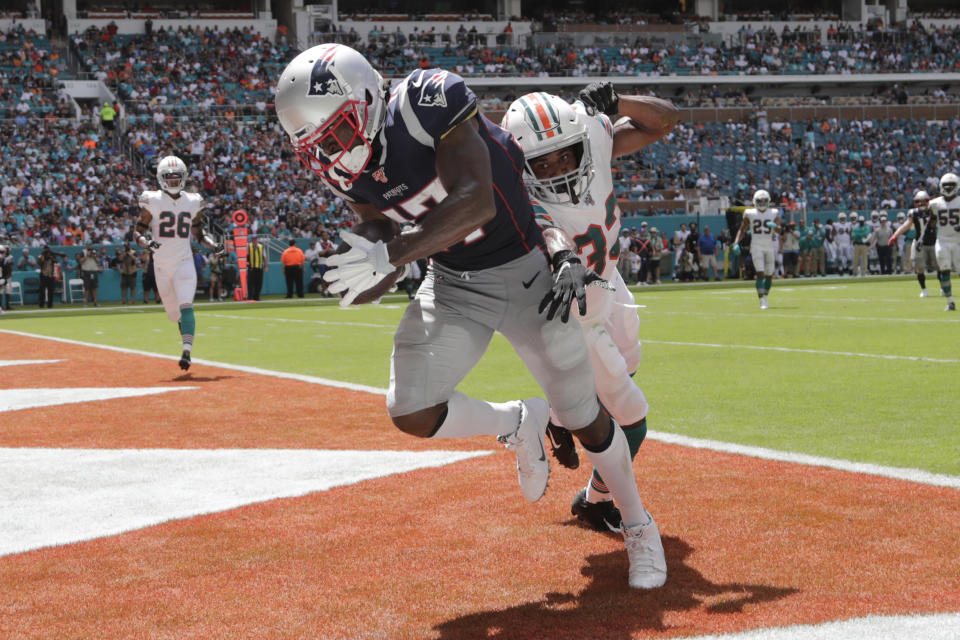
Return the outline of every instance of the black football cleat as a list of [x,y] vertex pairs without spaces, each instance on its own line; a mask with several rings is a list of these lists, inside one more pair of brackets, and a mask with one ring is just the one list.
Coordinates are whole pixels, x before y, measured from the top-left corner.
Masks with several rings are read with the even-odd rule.
[[621,531],[622,518],[620,512],[614,505],[612,501],[604,501],[597,503],[591,503],[586,500],[586,488],[583,488],[576,496],[571,506],[571,513],[594,529],[603,532],[610,531],[617,532]]
[[191,356],[189,351],[183,351],[179,364],[180,368],[185,371],[189,369],[191,365]]
[[553,424],[551,420],[547,425],[547,434],[553,455],[558,461],[563,466],[570,469],[576,469],[579,465],[579,459],[575,444],[570,431],[560,426]]

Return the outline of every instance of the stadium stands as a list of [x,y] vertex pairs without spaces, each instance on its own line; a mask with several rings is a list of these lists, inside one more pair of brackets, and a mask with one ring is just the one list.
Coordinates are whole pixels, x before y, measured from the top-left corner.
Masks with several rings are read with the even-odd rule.
[[13,24],[6,32],[0,32],[0,118],[64,116],[72,115],[69,103],[62,91],[59,80],[68,76],[66,64],[53,49],[46,35],[23,29],[23,25]]

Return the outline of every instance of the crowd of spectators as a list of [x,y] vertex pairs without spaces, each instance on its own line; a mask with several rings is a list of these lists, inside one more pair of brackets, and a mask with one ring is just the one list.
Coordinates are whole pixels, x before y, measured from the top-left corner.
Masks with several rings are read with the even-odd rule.
[[272,90],[282,67],[299,51],[283,39],[271,40],[249,27],[226,30],[198,27],[158,30],[139,35],[118,35],[115,24],[100,29],[92,27],[83,33],[72,36],[71,43],[85,70],[111,87],[124,100],[130,117],[150,119],[156,111],[167,109],[193,110],[230,115],[240,106],[264,114],[272,100]]
[[[623,159],[623,177],[651,171],[670,188],[696,189],[699,195],[730,197],[734,201],[747,202],[755,189],[764,188],[780,203],[804,203],[809,210],[824,210],[907,207],[917,188],[935,193],[939,175],[960,169],[960,121],[893,120],[770,122],[758,117],[749,122],[679,124],[670,134],[641,154]],[[618,191],[630,199],[632,187],[621,181]]]
[[959,26],[927,27],[917,21],[907,26],[891,29],[872,28],[864,24],[855,29],[839,23],[828,30],[825,39],[818,29],[786,28],[779,32],[770,27],[755,29],[746,24],[730,44],[706,38],[695,44],[666,44],[655,34],[640,36],[628,43],[582,46],[563,39],[536,46],[508,46],[487,38],[462,37],[460,30],[449,30],[412,37],[373,26],[365,38],[354,30],[328,34],[331,40],[345,38],[348,43],[361,49],[388,75],[401,75],[421,66],[443,66],[466,76],[556,76],[608,75],[623,76],[811,74],[947,72],[960,69],[960,58],[954,55],[960,34]]
[[12,23],[5,32],[0,32],[0,118],[29,117],[69,117],[72,113],[69,98],[63,90],[60,78],[67,76],[67,66],[51,45],[45,34],[38,34],[32,30],[28,30],[18,23]]

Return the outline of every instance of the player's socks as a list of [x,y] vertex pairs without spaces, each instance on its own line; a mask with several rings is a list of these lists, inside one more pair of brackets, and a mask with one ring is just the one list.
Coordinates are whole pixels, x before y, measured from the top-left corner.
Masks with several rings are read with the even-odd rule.
[[[612,500],[609,490],[596,468],[594,466],[591,479],[587,487],[586,500],[593,503],[606,500]],[[629,429],[624,428],[623,431],[626,437],[631,461],[635,458],[643,441],[647,433],[647,425],[646,418],[643,418],[637,426]]]
[[595,469],[603,476],[606,485],[618,506],[625,526],[630,527],[649,523],[649,517],[640,499],[629,454],[629,447],[624,432],[611,420],[610,434],[604,443],[595,448],[583,445],[587,456],[593,464]]
[[757,278],[755,282],[755,287],[757,291],[758,297],[762,297],[767,293],[764,289],[764,285],[765,279],[763,278]]
[[770,289],[772,288],[772,284],[773,280],[772,276],[767,276],[765,279],[765,295],[769,294]]
[[179,325],[184,350],[189,352],[192,348],[195,328],[196,324],[194,312],[192,305],[187,305],[181,309],[181,318]]
[[944,296],[948,298],[948,300],[952,302],[952,286],[949,271],[941,271],[939,274],[939,279],[942,292]]
[[922,272],[917,274],[917,279],[920,285],[921,289],[921,290],[925,290],[925,285],[926,277],[925,273],[922,273]]
[[516,431],[519,423],[519,407],[517,402],[501,403],[492,403],[470,397],[455,390],[448,402],[446,415],[431,437],[436,438],[453,438],[480,435],[508,435]]
[[645,416],[636,427],[627,429],[623,429],[625,435],[628,443],[631,460],[635,458],[647,434],[647,421]]

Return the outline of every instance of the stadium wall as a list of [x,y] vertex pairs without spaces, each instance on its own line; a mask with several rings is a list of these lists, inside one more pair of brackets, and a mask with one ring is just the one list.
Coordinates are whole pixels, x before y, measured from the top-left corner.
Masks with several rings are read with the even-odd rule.
[[[251,18],[241,19],[157,19],[153,20],[152,26],[155,32],[160,29],[200,28],[204,29],[213,28],[223,30],[249,27],[262,36],[272,39],[277,33],[277,21],[273,19],[255,19]],[[72,34],[85,32],[89,27],[102,28],[111,22],[116,23],[119,34],[144,34],[146,19],[73,18],[68,21],[68,32]]]

